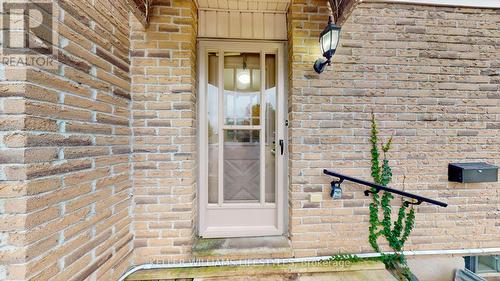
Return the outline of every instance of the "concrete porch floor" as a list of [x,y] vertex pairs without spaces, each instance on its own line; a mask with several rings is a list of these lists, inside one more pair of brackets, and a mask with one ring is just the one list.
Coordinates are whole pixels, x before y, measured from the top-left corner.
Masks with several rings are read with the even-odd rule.
[[208,239],[202,238],[197,240],[193,247],[192,252],[194,257],[206,260],[212,260],[222,258],[228,260],[254,259],[263,258],[289,258],[293,256],[292,249],[288,237],[282,236],[268,236],[266,237],[253,237],[231,238],[224,238]]

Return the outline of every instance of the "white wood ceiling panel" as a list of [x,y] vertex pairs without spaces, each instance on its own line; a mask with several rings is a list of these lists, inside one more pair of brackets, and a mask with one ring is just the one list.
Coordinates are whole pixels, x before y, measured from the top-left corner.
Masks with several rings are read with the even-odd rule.
[[206,0],[197,0],[197,2],[199,6],[208,7],[208,1]]
[[253,38],[264,38],[264,20],[263,13],[252,13],[253,15]]
[[238,1],[238,9],[243,11],[248,10],[248,2],[246,1]]
[[227,10],[254,11],[273,11],[286,12],[290,4],[291,0],[196,0],[199,9],[214,9]]
[[287,39],[286,13],[259,12],[257,11],[250,12],[213,10],[200,10],[198,24],[198,37],[219,38],[250,39],[285,40]]
[[275,23],[274,28],[275,26],[274,38],[276,38],[283,39],[283,40],[287,39],[287,23],[286,14],[275,14],[274,17]]
[[229,8],[228,5],[228,0],[218,0],[219,6],[220,9],[227,10]]
[[204,29],[206,36],[211,37],[216,37],[218,28],[217,27],[217,12],[215,11],[206,11],[205,16],[206,14],[206,19],[203,20],[204,24],[205,22],[205,27]]
[[249,27],[253,27],[253,24],[252,13],[248,12],[242,12],[241,15],[241,23],[240,21],[241,27],[241,34],[242,38],[253,38],[253,28],[247,28]]
[[267,39],[271,39],[275,38],[275,35],[274,35],[276,28],[274,25],[275,25],[275,16],[274,14],[266,13],[264,15],[264,38]]
[[217,37],[222,38],[228,38],[229,36],[229,12],[221,11],[217,11]]
[[278,3],[276,2],[268,2],[267,5],[267,9],[270,11],[276,11],[278,6]]
[[248,4],[248,10],[257,11],[258,11],[258,2],[256,1],[249,1]]
[[230,11],[229,18],[229,37],[232,38],[241,38],[241,13],[238,11]]
[[252,39],[282,40],[286,40],[287,36],[286,13],[291,0],[196,0],[198,5],[198,13],[199,17],[198,24],[198,37],[219,38]]
[[228,0],[228,9],[231,10],[238,10],[238,1],[236,0]]
[[207,8],[217,9],[219,7],[218,2],[217,0],[208,0],[208,4]]
[[280,11],[284,10],[286,11],[288,9],[289,3],[285,2],[278,2],[277,5],[277,9],[275,10]]

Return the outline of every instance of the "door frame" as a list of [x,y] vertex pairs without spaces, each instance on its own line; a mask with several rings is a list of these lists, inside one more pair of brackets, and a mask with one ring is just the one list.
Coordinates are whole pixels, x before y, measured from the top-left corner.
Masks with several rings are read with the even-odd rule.
[[[287,161],[288,157],[287,132],[287,104],[286,91],[287,87],[286,78],[286,42],[246,40],[199,39],[197,55],[198,88],[197,101],[198,108],[197,121],[198,128],[197,133],[198,138],[197,147],[199,161],[197,162],[198,174],[198,235],[207,238],[232,237],[284,235],[287,223],[286,209],[287,185]],[[207,107],[206,90],[208,69],[207,56],[207,51],[215,49],[221,51],[254,52],[258,49],[261,53],[261,61],[263,61],[262,53],[276,52],[277,70],[276,105],[277,109],[276,120],[276,144],[280,140],[284,140],[284,154],[275,158],[277,166],[275,200],[274,204],[267,203],[257,206],[253,203],[233,204],[224,202],[224,206],[208,203],[208,148]],[[276,227],[210,227],[207,222],[207,209],[222,210],[232,209],[236,212],[240,209],[263,209],[270,208],[273,204],[276,211]],[[220,63],[222,58],[219,62],[219,68],[224,68]]]

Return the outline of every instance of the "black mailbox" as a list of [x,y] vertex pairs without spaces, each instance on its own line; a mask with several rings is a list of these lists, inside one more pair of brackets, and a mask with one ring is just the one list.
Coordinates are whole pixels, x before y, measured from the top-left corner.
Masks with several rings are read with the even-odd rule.
[[448,177],[449,181],[465,183],[493,182],[498,182],[498,167],[490,164],[480,162],[478,163],[450,163],[448,169]]

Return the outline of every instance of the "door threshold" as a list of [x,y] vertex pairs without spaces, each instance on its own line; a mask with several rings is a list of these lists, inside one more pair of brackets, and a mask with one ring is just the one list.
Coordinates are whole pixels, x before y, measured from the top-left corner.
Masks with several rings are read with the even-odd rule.
[[293,254],[289,238],[285,236],[263,236],[259,237],[249,237],[227,238],[199,238],[194,244],[192,250],[193,257],[202,258],[208,260],[218,259],[222,258],[235,260],[244,259],[271,258],[289,258],[293,256]]

